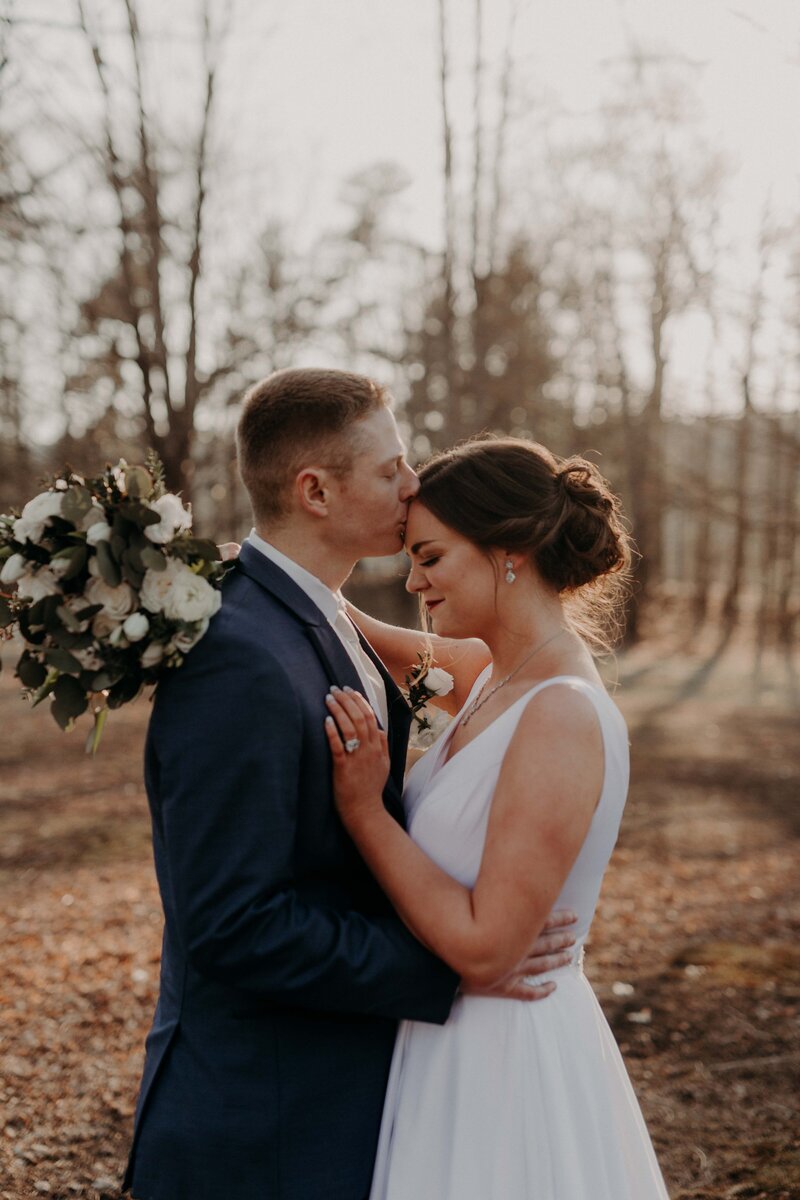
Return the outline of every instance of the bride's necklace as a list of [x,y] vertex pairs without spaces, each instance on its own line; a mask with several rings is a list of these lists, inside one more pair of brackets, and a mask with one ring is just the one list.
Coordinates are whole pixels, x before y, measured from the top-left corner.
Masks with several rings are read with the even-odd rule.
[[510,681],[532,658],[563,633],[568,631],[563,627],[537,646],[507,675],[488,692],[484,695],[486,683],[483,684],[475,700],[470,706],[460,723],[461,727],[465,727],[478,710],[498,691]]

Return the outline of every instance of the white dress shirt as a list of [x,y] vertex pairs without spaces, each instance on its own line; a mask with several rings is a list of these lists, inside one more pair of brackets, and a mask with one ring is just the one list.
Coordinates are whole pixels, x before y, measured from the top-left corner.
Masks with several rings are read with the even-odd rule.
[[388,728],[388,706],[385,685],[376,665],[363,649],[356,630],[346,611],[345,602],[341,592],[334,592],[317,577],[265,540],[253,529],[246,539],[250,544],[289,576],[322,612],[335,631],[352,662],[364,687],[365,694],[384,729]]

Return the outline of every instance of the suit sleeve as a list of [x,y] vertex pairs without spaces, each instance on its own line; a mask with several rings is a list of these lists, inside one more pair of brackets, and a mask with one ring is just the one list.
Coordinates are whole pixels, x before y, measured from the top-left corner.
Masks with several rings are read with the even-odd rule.
[[303,751],[301,714],[291,683],[277,660],[263,659],[255,666],[251,646],[217,648],[200,643],[181,669],[159,686],[150,734],[153,807],[173,913],[185,953],[199,973],[283,1005],[331,1012],[360,1013],[441,1023],[446,1020],[459,982],[453,971],[421,945],[394,914],[373,917],[316,903],[302,894],[293,877],[293,850],[299,806],[299,767]]

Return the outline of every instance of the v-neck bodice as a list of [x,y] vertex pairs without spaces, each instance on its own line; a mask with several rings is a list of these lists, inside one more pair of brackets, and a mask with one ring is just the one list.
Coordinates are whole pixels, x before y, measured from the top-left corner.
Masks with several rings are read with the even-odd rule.
[[[627,731],[622,716],[604,689],[576,676],[563,675],[544,679],[528,690],[451,757],[445,759],[454,731],[486,676],[480,675],[461,711],[441,737],[412,768],[407,777],[404,798],[409,834],[436,863],[466,886],[473,887],[479,871],[493,797],[504,758],[526,705],[540,690],[557,685],[575,688],[592,701],[602,733],[605,764],[601,795],[584,844],[555,906],[573,908],[579,915],[577,938],[586,936],[594,912],[602,876],[616,840],[627,791],[629,772]],[[536,788],[537,762],[530,761],[530,790]]]

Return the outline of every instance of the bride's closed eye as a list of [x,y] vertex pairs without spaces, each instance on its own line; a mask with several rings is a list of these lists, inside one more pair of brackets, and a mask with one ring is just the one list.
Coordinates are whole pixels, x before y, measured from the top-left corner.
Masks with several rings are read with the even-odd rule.
[[419,565],[424,568],[426,568],[435,565],[439,560],[439,556],[435,556],[425,560],[421,560]]

